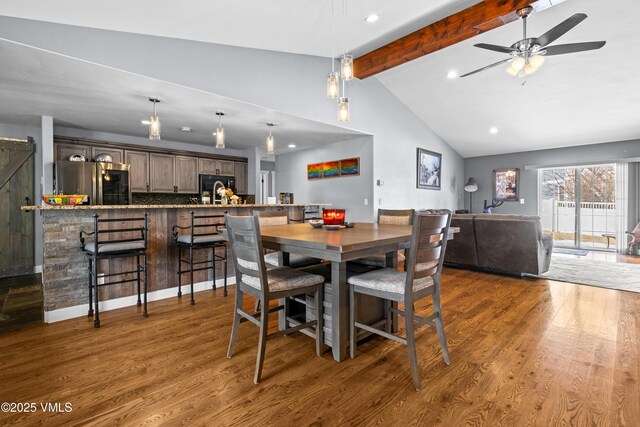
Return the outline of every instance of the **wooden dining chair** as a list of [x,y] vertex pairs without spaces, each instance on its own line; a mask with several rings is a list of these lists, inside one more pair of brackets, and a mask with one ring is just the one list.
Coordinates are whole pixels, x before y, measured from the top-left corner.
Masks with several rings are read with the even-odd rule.
[[[236,277],[236,295],[232,330],[227,357],[232,357],[240,323],[249,321],[260,327],[257,359],[254,380],[256,384],[260,381],[264,360],[266,341],[270,338],[285,335],[314,326],[313,330],[316,340],[316,354],[320,356],[324,345],[322,308],[324,277],[318,275],[305,273],[289,267],[279,267],[267,270],[260,235],[260,226],[258,218],[254,216],[225,216],[225,221]],[[315,319],[290,327],[287,319],[284,329],[268,335],[268,318],[270,313],[282,310],[286,307],[282,304],[272,308],[268,307],[270,300],[285,299],[291,296],[306,293],[313,293],[315,302]],[[246,292],[259,300],[263,310],[252,315],[243,309],[243,297]]]
[[[396,225],[411,225],[414,212],[414,209],[393,210],[391,209],[379,209],[377,221],[378,224]],[[386,254],[378,254],[362,258],[357,259],[352,262],[354,263],[361,264],[370,267],[386,267]],[[399,266],[404,265],[406,257],[404,249],[397,252],[397,263]]]
[[[288,212],[284,210],[271,211],[259,210],[255,210],[253,215],[257,216],[261,227],[275,225],[285,225],[289,224]],[[293,268],[299,268],[320,263],[320,259],[298,254],[289,254],[289,266]],[[279,256],[277,252],[268,252],[265,256],[265,261],[268,265],[267,267],[279,265]]]
[[[415,390],[420,390],[420,380],[416,350],[415,331],[418,327],[428,324],[436,327],[445,363],[451,364],[443,325],[440,298],[440,276],[443,264],[451,215],[448,210],[440,213],[415,212],[413,216],[412,238],[405,271],[388,268],[371,271],[348,279],[350,298],[350,357],[354,359],[357,346],[357,329],[361,329],[399,342],[408,346],[409,357]],[[387,314],[385,331],[358,322],[356,318],[358,300],[355,294],[364,294],[403,304],[404,311],[391,306]],[[427,317],[420,317],[415,314],[414,307],[415,302],[428,296],[432,296],[434,312]],[[390,333],[391,316],[389,311],[405,317],[405,337]]]

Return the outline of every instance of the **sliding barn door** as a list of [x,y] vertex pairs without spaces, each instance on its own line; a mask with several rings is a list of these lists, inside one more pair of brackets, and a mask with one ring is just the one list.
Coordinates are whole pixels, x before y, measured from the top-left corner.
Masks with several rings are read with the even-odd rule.
[[22,212],[20,207],[27,204],[34,205],[34,155],[35,147],[32,141],[23,142],[19,140],[5,139],[0,138],[0,277],[9,277],[33,273],[34,267],[34,212]]

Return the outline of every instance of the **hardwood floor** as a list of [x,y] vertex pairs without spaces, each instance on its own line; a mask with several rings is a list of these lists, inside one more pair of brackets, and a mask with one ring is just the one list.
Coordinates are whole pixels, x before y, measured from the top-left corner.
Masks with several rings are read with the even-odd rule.
[[[0,413],[0,424],[7,425],[298,425],[515,425],[591,425],[606,426],[637,425],[640,419],[639,358],[640,330],[640,294],[543,280],[523,279],[445,268],[442,291],[444,318],[452,364],[447,367],[442,359],[435,330],[423,328],[416,334],[423,388],[419,393],[413,389],[405,346],[376,337],[358,346],[357,358],[336,364],[328,351],[321,358],[314,355],[314,340],[299,333],[268,342],[262,383],[252,384],[257,342],[257,327],[242,324],[234,358],[225,358],[232,316],[234,287],[224,299],[221,289],[198,293],[196,306],[190,306],[188,298],[164,300],[150,304],[150,318],[143,318],[136,307],[102,313],[102,328],[94,330],[90,319],[76,319],[49,325],[40,325],[0,336],[0,396],[4,402],[71,403],[72,412],[44,413],[38,405],[36,413]],[[254,303],[246,300],[247,310]]]

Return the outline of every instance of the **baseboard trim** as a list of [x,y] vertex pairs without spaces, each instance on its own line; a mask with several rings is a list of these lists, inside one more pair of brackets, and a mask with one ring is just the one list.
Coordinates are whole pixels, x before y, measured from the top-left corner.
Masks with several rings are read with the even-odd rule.
[[[82,317],[86,317],[89,307],[89,303],[44,312],[44,323],[53,323],[74,318]],[[103,312],[137,305],[137,294],[131,296],[123,297],[99,302],[99,310]],[[178,287],[172,287],[147,293],[147,301],[149,302],[172,298],[176,298]],[[212,281],[205,282],[199,282],[194,284],[194,292],[199,292],[212,289]],[[183,298],[189,298],[190,290],[190,285],[182,285]],[[235,286],[235,276],[227,278],[227,286]],[[216,279],[216,287],[221,289],[224,285],[224,279]]]

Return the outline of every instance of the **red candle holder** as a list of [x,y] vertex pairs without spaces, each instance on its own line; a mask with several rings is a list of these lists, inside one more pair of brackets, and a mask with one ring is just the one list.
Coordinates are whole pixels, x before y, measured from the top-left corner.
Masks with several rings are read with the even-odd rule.
[[345,209],[327,209],[323,208],[323,220],[325,225],[344,225],[345,217]]

